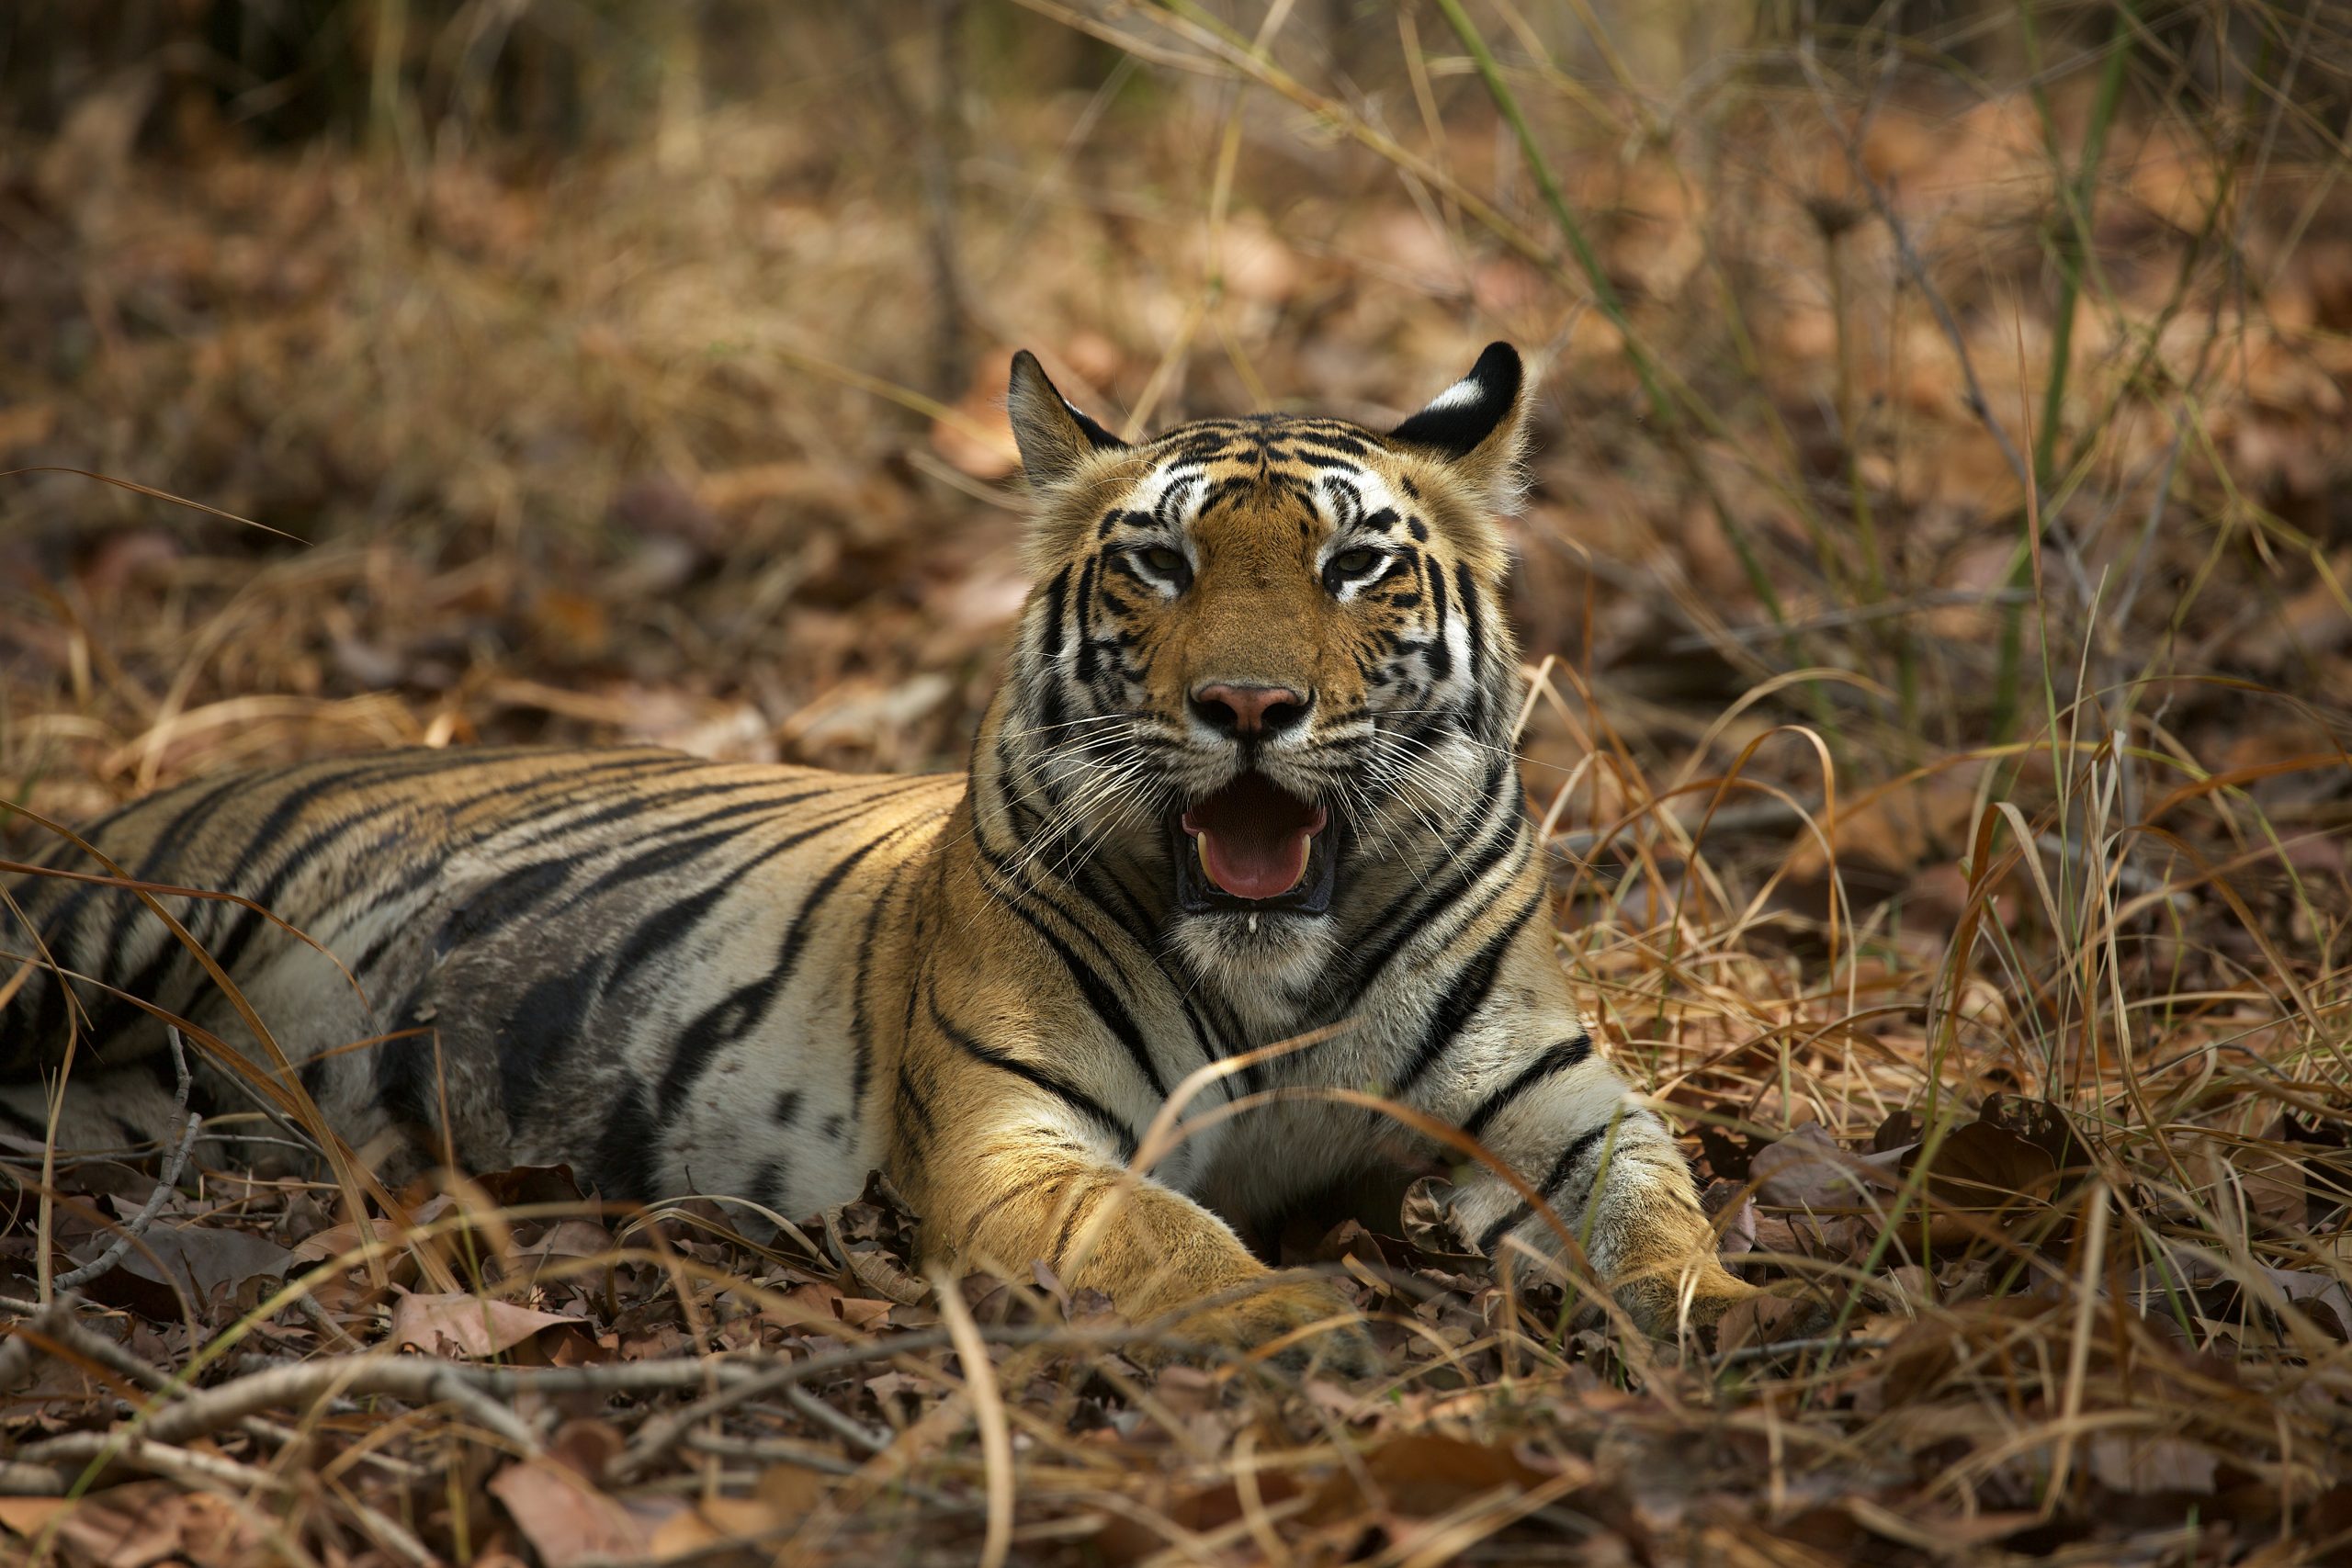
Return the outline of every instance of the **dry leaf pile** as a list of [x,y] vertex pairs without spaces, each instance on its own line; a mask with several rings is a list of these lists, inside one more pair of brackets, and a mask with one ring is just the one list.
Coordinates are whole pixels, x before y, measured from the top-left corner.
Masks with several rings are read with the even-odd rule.
[[[958,766],[1024,589],[1015,464],[998,397],[1015,344],[1114,426],[1274,404],[1393,420],[1504,335],[1538,355],[1543,399],[1514,594],[1532,677],[1524,777],[1555,849],[1561,949],[1600,1034],[1684,1130],[1736,1266],[1813,1294],[1740,1315],[1713,1345],[1626,1343],[1585,1301],[1462,1254],[1426,1186],[1301,1214],[1261,1249],[1347,1282],[1393,1362],[1362,1383],[1228,1359],[1157,1367],[1157,1333],[1050,1279],[933,1280],[888,1190],[780,1229],[699,1201],[618,1213],[555,1171],[508,1171],[371,1200],[324,1181],[301,1126],[225,1123],[271,1177],[133,1149],[75,1163],[0,1137],[0,1559],[106,1564],[749,1562],[1884,1563],[2352,1562],[2352,864],[2351,205],[2342,18],[2332,7],[2088,6],[1822,24],[1798,39],[1733,8],[924,3],[961,30],[878,32],[861,7],[348,6],[396,69],[269,73],[191,0],[80,39],[0,123],[0,797],[74,822],[152,788],[255,762],[397,744],[650,739],[705,754],[891,769]],[[602,107],[565,135],[546,132],[549,54],[571,60]],[[366,122],[324,135],[283,118],[341,83]],[[0,814],[0,859],[23,860],[45,833]],[[64,469],[153,485],[263,529]]]

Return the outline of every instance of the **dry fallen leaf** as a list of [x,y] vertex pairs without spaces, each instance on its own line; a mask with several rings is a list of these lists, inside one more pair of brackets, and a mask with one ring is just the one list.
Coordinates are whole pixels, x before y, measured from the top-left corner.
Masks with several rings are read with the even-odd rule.
[[[251,1280],[282,1280],[295,1255],[265,1238],[243,1231],[212,1225],[152,1224],[119,1261],[87,1287],[91,1297],[162,1320],[178,1316],[182,1295],[199,1307],[219,1289],[237,1290]],[[81,1251],[94,1258],[113,1239],[114,1232],[96,1235]]]
[[554,1326],[570,1325],[589,1330],[585,1320],[464,1292],[424,1294],[403,1292],[396,1295],[388,1338],[397,1347],[417,1348],[429,1354],[481,1359],[506,1352]]
[[2090,1472],[2109,1490],[2124,1494],[2213,1493],[2220,1458],[2211,1448],[2176,1438],[2125,1433],[2107,1433],[2093,1437],[2086,1447]]
[[357,1250],[368,1241],[385,1242],[400,1235],[400,1227],[389,1221],[371,1218],[363,1222],[365,1227],[348,1222],[334,1225],[311,1235],[291,1249],[291,1261],[306,1265],[314,1264]]
[[1766,1204],[1818,1213],[1849,1211],[1860,1207],[1874,1212],[1884,1205],[1873,1202],[1871,1194],[1893,1191],[1899,1183],[1895,1168],[1904,1150],[1860,1155],[1844,1148],[1816,1122],[1807,1122],[1752,1156],[1751,1174],[1759,1180],[1758,1199]]
[[220,1495],[181,1490],[169,1481],[136,1481],[75,1500],[43,1498],[0,1498],[0,1526],[29,1540],[53,1529],[70,1561],[94,1568],[150,1568],[170,1562],[227,1566],[258,1560],[267,1528],[266,1520]]
[[526,1460],[507,1466],[490,1481],[488,1490],[503,1505],[548,1568],[565,1568],[591,1558],[642,1558],[650,1552],[651,1532],[631,1512],[568,1466],[549,1460]]
[[704,1554],[731,1543],[765,1544],[772,1553],[776,1538],[803,1521],[823,1495],[824,1483],[815,1472],[790,1466],[775,1466],[762,1472],[750,1497],[705,1497],[661,1524],[651,1534],[650,1554],[660,1560]]

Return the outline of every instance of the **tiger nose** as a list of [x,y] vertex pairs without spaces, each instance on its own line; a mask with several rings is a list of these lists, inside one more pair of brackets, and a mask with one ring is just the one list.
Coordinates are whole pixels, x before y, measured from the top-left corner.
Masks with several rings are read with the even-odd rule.
[[1193,713],[1213,728],[1230,736],[1251,738],[1277,734],[1300,723],[1308,712],[1312,698],[1286,686],[1212,682],[1197,687],[1191,695]]

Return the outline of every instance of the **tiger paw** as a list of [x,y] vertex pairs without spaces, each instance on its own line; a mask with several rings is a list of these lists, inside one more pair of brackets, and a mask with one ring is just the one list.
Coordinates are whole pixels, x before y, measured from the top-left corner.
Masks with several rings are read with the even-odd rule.
[[1338,1288],[1322,1279],[1273,1280],[1249,1293],[1179,1319],[1170,1333],[1171,1341],[1227,1348],[1295,1373],[1320,1369],[1352,1378],[1379,1371],[1384,1359],[1363,1327],[1359,1312]]

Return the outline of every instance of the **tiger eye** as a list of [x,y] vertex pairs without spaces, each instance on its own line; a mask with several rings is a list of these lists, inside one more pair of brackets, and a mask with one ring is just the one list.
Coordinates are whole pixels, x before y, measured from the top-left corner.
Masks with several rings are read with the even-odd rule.
[[1333,558],[1329,564],[1340,573],[1350,577],[1360,576],[1371,570],[1382,558],[1379,551],[1367,547],[1359,547],[1345,551]]
[[1154,571],[1168,576],[1173,576],[1184,570],[1186,563],[1181,552],[1167,547],[1149,547],[1140,552],[1143,562]]

